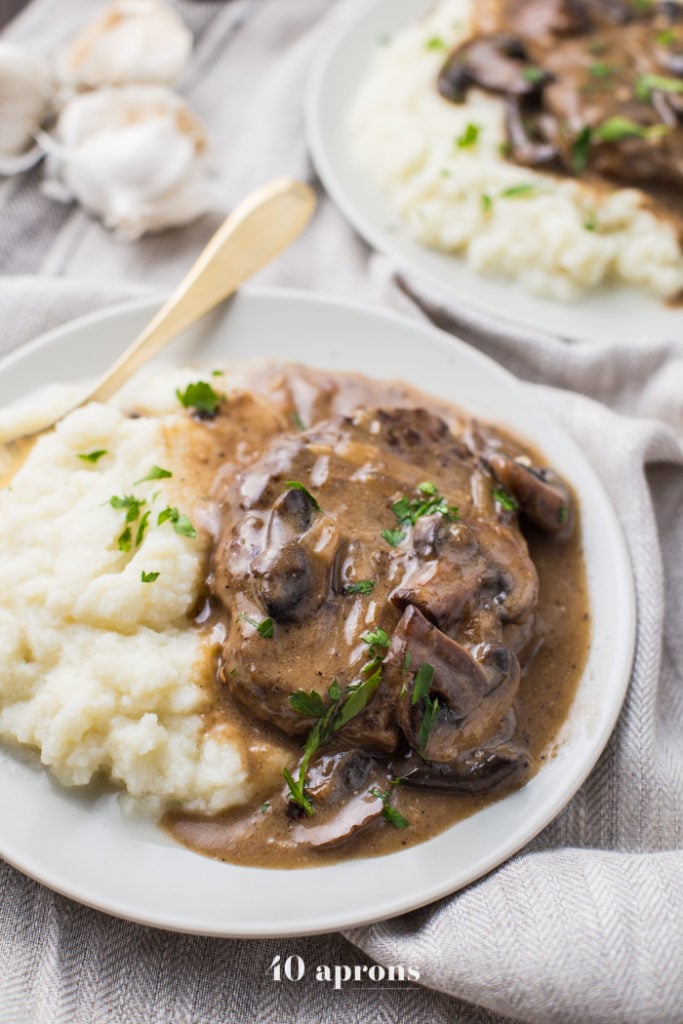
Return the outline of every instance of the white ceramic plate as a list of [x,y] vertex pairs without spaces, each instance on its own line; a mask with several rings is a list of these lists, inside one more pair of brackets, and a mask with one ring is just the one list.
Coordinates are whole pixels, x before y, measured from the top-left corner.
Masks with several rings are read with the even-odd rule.
[[[570,798],[592,769],[614,726],[629,678],[635,629],[633,589],[628,557],[616,517],[600,483],[578,446],[513,376],[471,348],[439,332],[387,314],[293,292],[246,291],[168,349],[164,360],[208,367],[235,357],[275,357],[338,370],[362,370],[367,376],[400,378],[500,425],[541,447],[549,462],[572,482],[580,498],[595,634],[589,661],[557,755],[525,787],[420,846],[381,858],[289,872],[239,867],[213,861],[173,844],[153,823],[134,823],[121,816],[114,794],[79,794],[61,789],[34,763],[0,747],[0,855],[27,874],[81,902],[131,920],[176,930],[219,936],[279,936],[331,931],[387,917],[423,905],[463,886],[501,863],[542,829]],[[78,320],[44,336],[0,364],[0,403],[11,401],[47,382],[81,379],[103,371],[149,318],[155,305],[146,300]]]
[[481,314],[495,321],[503,315],[506,321],[566,338],[595,341],[615,340],[620,341],[678,335],[683,329],[683,308],[670,308],[642,290],[608,286],[569,305],[535,297],[513,281],[476,274],[461,258],[425,247],[411,238],[382,192],[353,161],[347,140],[346,125],[350,103],[381,39],[420,19],[435,0],[358,0],[341,30],[337,24],[321,48],[309,82],[307,101],[307,132],[313,159],[324,185],[336,203],[367,242],[462,309]]

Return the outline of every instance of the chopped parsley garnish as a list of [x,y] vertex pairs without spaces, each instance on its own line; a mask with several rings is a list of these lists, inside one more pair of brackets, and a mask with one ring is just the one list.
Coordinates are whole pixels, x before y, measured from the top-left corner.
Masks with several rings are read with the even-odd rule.
[[501,191],[500,196],[508,198],[516,198],[530,195],[536,191],[536,185],[531,183],[522,183],[517,185],[511,186]]
[[558,512],[558,521],[560,524],[564,524],[568,517],[568,510],[567,506],[562,506]]
[[283,775],[290,791],[290,800],[301,808],[308,817],[314,816],[313,806],[305,791],[306,775],[311,759],[315,753],[332,739],[334,735],[365,708],[374,695],[381,681],[381,667],[368,678],[351,685],[342,691],[336,679],[328,690],[329,705],[320,698],[320,704],[311,701],[311,694],[300,691],[290,695],[289,700],[291,706],[297,711],[297,704],[301,707],[301,694],[309,700],[303,705],[307,708],[306,715],[314,707],[318,709],[317,720],[307,739],[296,780],[287,768],[283,769]]
[[135,482],[135,486],[143,482],[156,480],[166,478],[171,478],[173,474],[169,471],[158,466],[153,465],[149,472],[144,476]]
[[656,36],[656,41],[659,45],[667,47],[675,43],[676,41],[676,34],[674,29],[670,28],[659,32]]
[[586,125],[578,132],[573,141],[571,147],[571,158],[572,168],[575,174],[580,175],[586,168],[589,156],[592,133],[590,126]]
[[492,495],[495,501],[504,509],[511,512],[515,512],[519,509],[519,504],[512,494],[503,487],[497,487],[492,490]]
[[423,663],[415,675],[411,700],[411,706],[418,705],[422,700],[424,704],[422,719],[420,726],[418,753],[423,757],[431,730],[440,707],[438,697],[430,698],[430,689],[433,681],[434,667],[428,663]]
[[148,509],[141,518],[138,524],[135,541],[136,547],[140,545],[143,539],[149,520],[151,513]]
[[589,73],[592,77],[603,80],[609,78],[614,74],[615,69],[609,65],[603,62],[596,62],[588,66]]
[[371,580],[361,580],[355,583],[347,584],[344,588],[344,595],[364,594],[363,595],[371,593],[375,586],[375,581]]
[[607,142],[616,142],[628,137],[655,138],[667,133],[669,129],[665,124],[657,124],[645,127],[627,118],[620,116],[615,116],[604,121],[592,131],[593,138]]
[[[142,507],[146,504],[145,500],[136,498],[132,495],[121,497],[115,495],[110,498],[108,503],[116,510],[126,510],[125,527],[117,540],[118,549],[125,553],[129,552],[133,545],[133,537],[130,523],[134,523],[140,518]],[[146,512],[138,528],[135,542],[136,546],[141,542],[150,512]]]
[[381,536],[393,547],[398,546],[405,538],[407,534],[405,530],[398,528],[396,529],[386,529],[381,531]]
[[316,690],[309,693],[301,690],[290,695],[289,700],[290,706],[299,714],[306,717],[321,718],[326,713],[328,705],[326,705],[321,696]]
[[290,490],[297,490],[303,493],[307,498],[317,512],[322,512],[322,508],[318,502],[308,489],[304,485],[297,481],[286,481],[286,487]]
[[97,450],[87,453],[78,453],[77,458],[89,463],[95,464],[104,456],[108,454],[107,450],[101,449],[103,450]]
[[209,383],[202,381],[198,381],[187,386],[184,392],[176,389],[176,395],[178,399],[185,408],[192,408],[202,415],[209,417],[215,416],[220,405],[223,397],[215,392]]
[[126,553],[130,551],[132,547],[132,532],[130,526],[126,526],[122,533],[118,536],[117,543],[118,549],[122,552]]
[[371,655],[376,656],[379,651],[388,649],[391,642],[391,637],[380,626],[374,630],[366,633],[361,636],[361,640],[368,645]]
[[412,655],[410,649],[406,649],[406,651],[401,671],[402,675],[406,675],[410,668],[412,660]]
[[597,230],[597,221],[594,215],[589,215],[585,220],[583,224],[584,230],[592,232]]
[[491,196],[487,193],[482,193],[480,197],[481,206],[484,212],[489,212],[491,209],[493,204],[493,200]]
[[298,430],[303,431],[307,429],[304,423],[299,414],[296,411],[291,414],[291,418],[294,425]]
[[144,499],[138,499],[131,495],[122,497],[116,496],[112,496],[109,501],[110,506],[117,510],[126,509],[126,522],[130,523],[135,521],[139,518],[142,506],[146,503]]
[[653,74],[641,74],[636,81],[635,91],[637,98],[644,102],[649,102],[653,91],[659,91],[667,93],[683,93],[683,81],[679,79]]
[[437,716],[440,707],[438,697],[431,699],[426,699],[424,712],[420,728],[418,753],[422,756],[424,756],[430,733]]
[[420,517],[439,514],[452,522],[459,517],[458,507],[449,505],[444,497],[440,495],[435,484],[429,481],[425,481],[417,486],[418,496],[411,498],[404,496],[391,505],[391,509],[399,523],[399,528],[382,530],[380,535],[392,546],[398,546],[406,536],[408,528],[416,523]]
[[428,697],[434,674],[434,669],[432,665],[425,663],[420,666],[415,676],[411,704],[414,705],[424,698]]
[[390,800],[392,787],[400,784],[400,780],[394,780],[385,791],[381,791],[374,787],[371,788],[370,793],[378,799],[381,799],[383,804],[383,815],[396,829],[404,829],[409,827],[410,823],[399,811],[390,804]]
[[524,79],[529,82],[534,84],[542,81],[547,77],[545,72],[542,68],[534,66],[529,66],[524,70],[523,75]]
[[168,506],[158,514],[157,521],[157,525],[161,525],[167,521],[170,521],[176,533],[194,539],[197,535],[196,530],[187,516],[180,513],[177,507],[172,507]]
[[149,583],[153,582],[157,580],[160,574],[161,573],[157,571],[145,572],[144,569],[141,573],[141,582],[145,583]]
[[456,145],[460,148],[466,148],[476,144],[479,138],[481,128],[477,123],[469,122],[463,132],[456,140]]
[[212,376],[216,377],[218,376],[222,376],[224,375],[224,371],[219,369],[214,369],[212,372]]
[[255,628],[259,636],[266,639],[271,639],[273,636],[273,620],[269,617],[259,622],[258,620],[244,613],[243,613],[238,616],[238,621],[241,620],[246,621]]
[[266,801],[260,805],[260,809],[261,813],[265,813],[269,810],[271,805],[270,802]]
[[425,45],[426,49],[431,50],[441,50],[446,48],[446,44],[443,38],[439,36],[432,36],[426,41]]

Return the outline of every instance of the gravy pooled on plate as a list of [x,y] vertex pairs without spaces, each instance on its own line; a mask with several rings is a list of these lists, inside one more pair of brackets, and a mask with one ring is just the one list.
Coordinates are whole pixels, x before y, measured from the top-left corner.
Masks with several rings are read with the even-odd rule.
[[283,751],[287,766],[275,787],[269,771],[252,806],[209,819],[175,814],[163,822],[175,838],[196,850],[234,862],[273,867],[296,867],[389,852],[421,841],[525,782],[552,752],[552,741],[569,709],[585,661],[589,639],[587,597],[575,502],[569,487],[532,452],[502,432],[406,386],[290,366],[270,366],[250,370],[247,389],[195,423],[184,460],[203,488],[213,481],[208,509],[215,540],[207,577],[207,604],[200,618],[212,637],[221,637],[214,718],[238,721],[249,748],[258,791],[259,762],[269,763],[269,749]]

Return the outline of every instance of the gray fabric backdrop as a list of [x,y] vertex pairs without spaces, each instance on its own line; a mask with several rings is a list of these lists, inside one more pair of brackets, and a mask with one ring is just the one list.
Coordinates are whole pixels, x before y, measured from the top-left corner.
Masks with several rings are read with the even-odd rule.
[[[530,398],[547,403],[582,444],[615,501],[627,537],[636,577],[640,624],[633,678],[617,729],[595,771],[558,819],[521,853],[486,878],[449,899],[405,917],[349,933],[308,939],[239,942],[172,935],[114,920],[51,893],[4,864],[0,864],[0,1024],[300,1022],[353,1019],[366,1024],[401,1020],[503,1024],[507,1021],[681,1024],[683,1010],[683,641],[679,626],[683,589],[683,339],[653,339],[649,345],[569,345],[517,331],[498,330],[488,318],[448,308],[368,251],[324,197],[312,228],[260,281],[322,290],[382,303],[459,333],[530,382]],[[278,173],[313,178],[303,140],[302,101],[307,71],[323,30],[345,14],[346,0],[231,0],[225,3],[186,0],[177,4],[196,33],[195,59],[182,85],[221,150],[225,209],[251,187]],[[128,245],[116,241],[77,207],[56,205],[40,196],[38,170],[0,184],[0,353],[11,350],[57,322],[176,280],[221,217],[217,213],[186,229]],[[298,984],[272,981],[266,970],[275,954],[300,954],[308,964],[405,963],[419,968],[424,986],[354,984],[339,993],[309,979]],[[57,13],[51,0],[35,0],[7,31],[15,40],[49,51],[103,4],[97,0],[63,0]]]

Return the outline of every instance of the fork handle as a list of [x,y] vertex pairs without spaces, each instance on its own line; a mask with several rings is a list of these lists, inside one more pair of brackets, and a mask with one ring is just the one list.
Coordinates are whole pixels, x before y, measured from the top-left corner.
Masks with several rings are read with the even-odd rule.
[[181,332],[199,319],[236,290],[246,280],[282,252],[304,229],[314,212],[316,200],[313,190],[305,183],[289,178],[279,178],[254,191],[235,208],[215,233],[185,277],[147,326],[83,400],[81,404],[91,401],[106,401],[141,367]]

